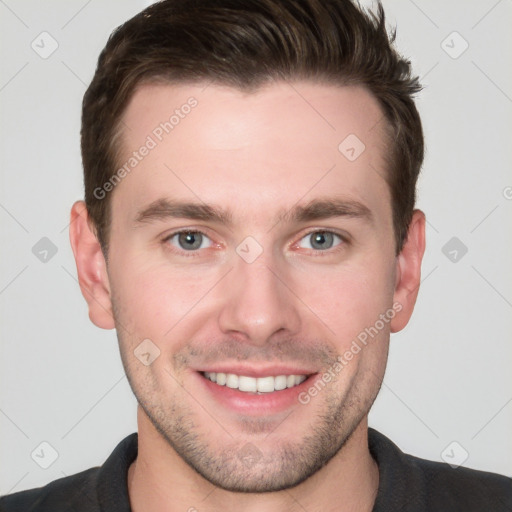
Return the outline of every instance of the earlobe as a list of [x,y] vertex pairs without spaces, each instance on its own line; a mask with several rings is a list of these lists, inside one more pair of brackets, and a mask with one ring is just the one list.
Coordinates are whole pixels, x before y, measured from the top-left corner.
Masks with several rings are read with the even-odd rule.
[[115,327],[112,311],[112,305],[110,295],[110,288],[105,259],[96,235],[90,225],[90,221],[84,201],[77,201],[72,205],[70,223],[70,240],[76,263],[80,288],[89,308],[89,317],[96,326],[106,329],[111,329]]
[[391,332],[397,332],[403,329],[408,323],[414,309],[418,293],[421,280],[421,264],[425,249],[425,216],[423,212],[419,210],[414,210],[412,219],[409,227],[407,239],[400,253],[397,258],[396,276],[394,298],[394,303],[400,304],[401,308],[391,322]]

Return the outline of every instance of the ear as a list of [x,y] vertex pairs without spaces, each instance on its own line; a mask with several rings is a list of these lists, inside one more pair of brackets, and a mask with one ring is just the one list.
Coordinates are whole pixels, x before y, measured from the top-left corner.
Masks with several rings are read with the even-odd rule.
[[95,232],[91,229],[92,223],[89,218],[84,201],[77,201],[72,205],[70,224],[70,240],[77,267],[78,279],[81,291],[88,305],[90,320],[97,326],[104,329],[111,329],[115,327],[112,311],[112,307],[106,262]]
[[391,321],[391,332],[397,332],[403,329],[408,323],[413,311],[416,301],[419,289],[421,278],[421,264],[425,249],[425,216],[423,212],[419,210],[414,210],[411,222],[408,231],[407,238],[401,251],[397,258],[396,278],[394,296],[394,303],[401,304],[401,309]]

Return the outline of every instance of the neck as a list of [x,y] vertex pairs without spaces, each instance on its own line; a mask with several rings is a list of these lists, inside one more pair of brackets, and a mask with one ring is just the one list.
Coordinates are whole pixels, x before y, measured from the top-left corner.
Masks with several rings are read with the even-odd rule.
[[218,510],[239,510],[243,512],[261,511],[263,506],[266,512],[315,510],[349,512],[354,511],[371,512],[376,497],[379,479],[378,468],[369,451],[367,437],[367,417],[363,419],[338,454],[321,469],[304,482],[293,488],[277,492],[252,494],[229,492],[213,485],[198,474],[184,461],[155,429],[143,411],[138,407],[138,456],[128,470],[128,488],[132,512],[172,512],[176,511],[207,512]]

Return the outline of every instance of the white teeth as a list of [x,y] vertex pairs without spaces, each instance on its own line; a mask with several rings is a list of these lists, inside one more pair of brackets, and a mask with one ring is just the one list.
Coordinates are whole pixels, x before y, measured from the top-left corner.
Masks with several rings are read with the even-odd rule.
[[274,389],[277,390],[281,390],[286,389],[287,385],[287,377],[284,375],[279,376],[275,377],[274,384]]
[[[226,386],[235,389],[237,389],[239,385],[239,379],[237,375],[233,374],[227,374],[226,377]],[[214,371],[213,373],[215,375],[216,375]],[[210,380],[212,380],[210,376]]]
[[257,384],[257,391],[265,393],[268,392],[273,392],[275,388],[275,378],[271,376],[267,376],[269,377],[256,378]]
[[239,379],[239,385],[238,387],[240,391],[251,392],[256,392],[257,390],[257,379],[245,376],[239,376],[238,381]]
[[271,376],[256,378],[233,374],[229,374],[218,372],[204,372],[204,377],[221,386],[226,386],[233,389],[239,389],[240,391],[247,392],[269,393],[274,391],[278,391],[293,387],[303,382],[307,377],[307,375],[285,375]]

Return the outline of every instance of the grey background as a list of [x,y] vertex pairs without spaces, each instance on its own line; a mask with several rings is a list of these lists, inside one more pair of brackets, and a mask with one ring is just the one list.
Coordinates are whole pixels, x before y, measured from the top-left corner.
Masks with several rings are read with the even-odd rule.
[[[428,214],[427,250],[423,265],[423,280],[415,313],[406,330],[392,336],[389,365],[380,395],[370,415],[370,424],[387,435],[405,451],[434,460],[447,460],[467,466],[512,475],[512,346],[511,342],[512,306],[512,180],[511,165],[512,71],[511,0],[450,1],[384,0],[389,22],[398,25],[398,47],[411,59],[426,88],[417,100],[426,132],[427,156],[420,181],[418,206]],[[114,331],[98,330],[89,320],[85,301],[80,294],[67,228],[71,203],[83,196],[79,141],[80,107],[83,94],[92,77],[97,57],[112,30],[151,2],[83,0],[45,2],[0,0],[1,68],[0,82],[1,152],[0,224],[2,241],[0,277],[1,336],[0,355],[0,494],[23,490],[102,463],[118,442],[136,429],[135,401],[124,376]],[[36,257],[46,236],[58,251],[46,254],[46,263]],[[59,47],[44,59],[31,46],[48,53],[53,41],[41,32],[47,31]],[[455,236],[455,245],[442,249]],[[463,256],[461,242],[468,250]]]

